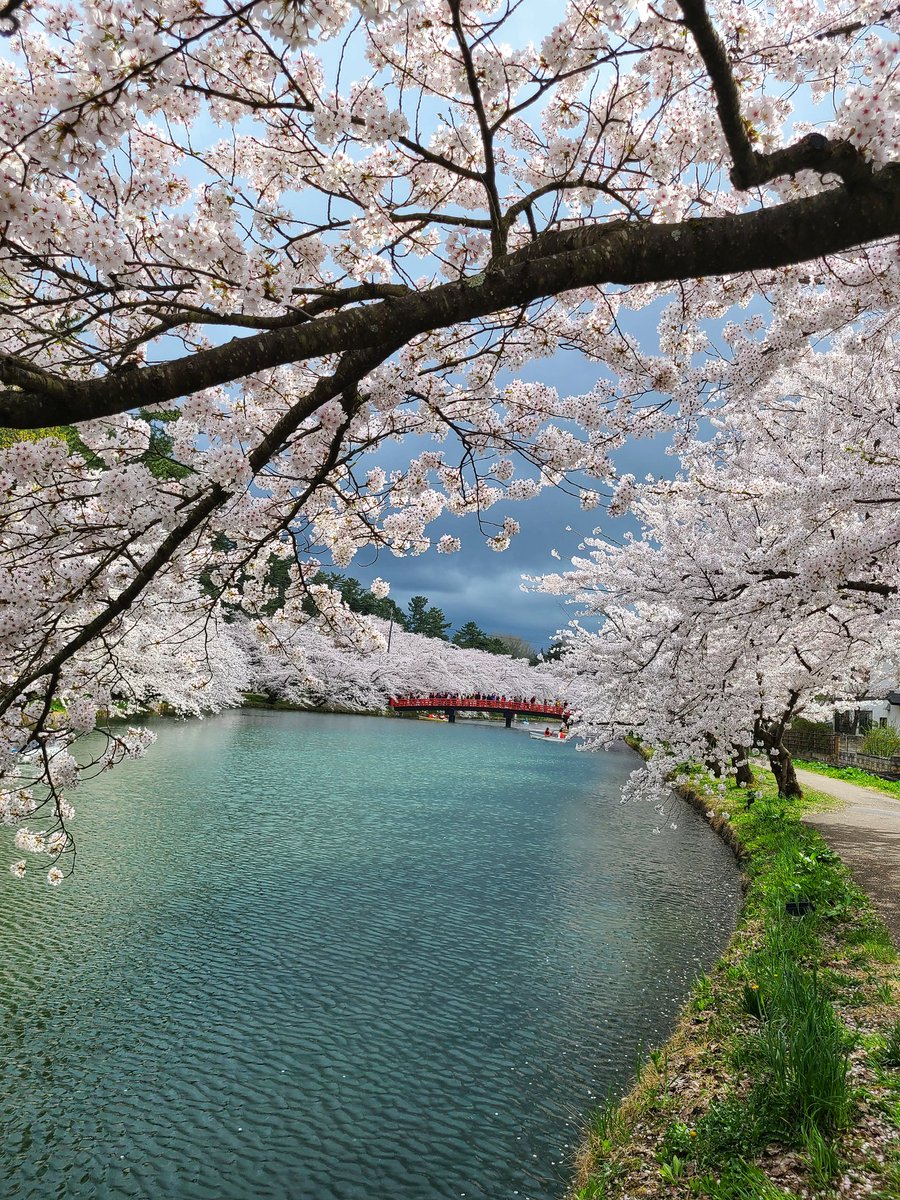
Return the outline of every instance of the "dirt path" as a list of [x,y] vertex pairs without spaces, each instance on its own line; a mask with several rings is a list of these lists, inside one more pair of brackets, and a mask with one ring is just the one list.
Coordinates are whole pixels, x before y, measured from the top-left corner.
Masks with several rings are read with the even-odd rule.
[[844,802],[839,810],[806,814],[803,819],[815,827],[847,864],[859,885],[868,893],[891,932],[896,944],[900,947],[900,800],[879,791],[797,768],[796,773],[802,787],[828,794]]

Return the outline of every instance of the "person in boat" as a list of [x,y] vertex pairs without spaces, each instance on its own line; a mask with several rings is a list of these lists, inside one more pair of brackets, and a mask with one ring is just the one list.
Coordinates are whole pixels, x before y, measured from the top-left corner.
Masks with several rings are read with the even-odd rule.
[[549,737],[551,736],[551,732],[549,726],[545,728],[543,737]]

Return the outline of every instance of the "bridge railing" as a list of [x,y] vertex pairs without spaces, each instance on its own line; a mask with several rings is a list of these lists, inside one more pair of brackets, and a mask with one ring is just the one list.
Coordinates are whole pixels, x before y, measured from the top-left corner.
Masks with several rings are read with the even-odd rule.
[[389,701],[390,708],[419,708],[470,709],[478,711],[490,711],[524,713],[532,713],[553,716],[562,716],[566,711],[566,707],[562,702],[538,701],[528,701],[504,697],[490,698],[475,696],[443,696],[436,693],[418,697],[391,697]]

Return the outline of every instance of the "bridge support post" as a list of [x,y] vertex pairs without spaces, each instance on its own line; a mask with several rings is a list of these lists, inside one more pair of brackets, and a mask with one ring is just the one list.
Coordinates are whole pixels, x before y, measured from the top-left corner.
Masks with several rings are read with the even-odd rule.
[[456,712],[454,708],[445,710],[448,720],[448,722],[452,724],[455,723],[456,717]]
[[512,722],[514,715],[512,711],[504,711],[505,727],[510,729]]

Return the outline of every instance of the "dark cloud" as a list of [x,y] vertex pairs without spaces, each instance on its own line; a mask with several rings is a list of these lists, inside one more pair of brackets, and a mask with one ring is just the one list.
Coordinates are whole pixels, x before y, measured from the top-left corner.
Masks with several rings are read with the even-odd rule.
[[[557,629],[564,627],[577,611],[561,598],[522,590],[522,575],[538,576],[563,570],[579,551],[579,544],[597,528],[616,540],[637,527],[632,520],[610,520],[602,508],[584,512],[576,496],[552,487],[530,501],[498,503],[485,514],[485,523],[496,527],[509,515],[519,521],[522,531],[500,555],[484,544],[493,528],[480,529],[477,517],[443,517],[428,528],[433,543],[445,532],[462,540],[462,550],[455,555],[439,555],[433,550],[416,557],[400,559],[388,553],[361,553],[345,571],[367,584],[378,575],[391,583],[393,599],[404,609],[413,594],[423,594],[444,612],[455,628],[472,619],[489,633],[510,633],[524,638],[537,648],[546,647]],[[604,370],[574,352],[561,352],[553,357],[529,365],[521,374],[522,379],[546,381],[564,395],[587,393]],[[628,443],[613,455],[617,470],[642,479],[646,474],[671,475],[675,461],[665,455],[665,443],[657,439]],[[408,439],[405,444],[383,447],[375,458],[384,469],[400,468],[409,461],[410,454],[438,446],[429,439]],[[558,550],[560,561],[551,557],[551,549]]]

